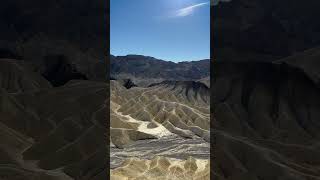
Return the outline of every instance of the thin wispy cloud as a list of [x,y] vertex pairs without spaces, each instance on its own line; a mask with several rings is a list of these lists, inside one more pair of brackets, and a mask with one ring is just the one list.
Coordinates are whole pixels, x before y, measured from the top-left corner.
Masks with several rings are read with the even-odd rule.
[[183,17],[188,16],[194,13],[196,9],[197,9],[206,5],[210,4],[210,2],[204,2],[206,3],[201,3],[190,6],[180,9],[175,12],[173,17]]

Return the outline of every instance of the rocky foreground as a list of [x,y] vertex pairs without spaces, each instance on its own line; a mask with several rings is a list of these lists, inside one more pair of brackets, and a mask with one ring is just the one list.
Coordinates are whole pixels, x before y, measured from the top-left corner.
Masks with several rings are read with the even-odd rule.
[[123,163],[121,167],[111,171],[111,179],[118,180],[132,179],[136,180],[140,179],[157,180],[166,180],[170,179],[175,180],[206,180],[210,179],[210,165],[208,161],[204,160],[198,160],[191,157],[186,160],[168,159],[170,158],[160,157],[159,156],[149,160],[144,160],[133,158],[128,159]]

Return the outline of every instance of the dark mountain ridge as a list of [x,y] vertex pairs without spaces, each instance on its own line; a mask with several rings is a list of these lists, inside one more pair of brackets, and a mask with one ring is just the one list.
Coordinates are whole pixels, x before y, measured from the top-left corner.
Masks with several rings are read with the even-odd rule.
[[163,80],[197,80],[208,77],[210,74],[210,60],[205,60],[186,62],[182,62],[176,63],[168,61],[160,60],[152,57],[146,56],[137,55],[119,56],[114,56],[110,55],[110,73],[112,77],[119,79],[131,79],[134,81],[137,79],[145,80],[152,79],[157,79],[156,83]]

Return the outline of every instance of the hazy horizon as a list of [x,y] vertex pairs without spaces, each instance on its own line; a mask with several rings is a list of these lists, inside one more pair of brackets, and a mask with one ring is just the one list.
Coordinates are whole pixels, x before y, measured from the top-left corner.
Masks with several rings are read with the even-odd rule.
[[164,61],[177,63],[181,62],[185,62],[198,61],[206,60],[210,60],[210,56],[209,58],[201,59],[185,60],[176,61],[172,61],[167,59],[163,59],[149,55],[137,54],[131,54],[119,55],[109,54],[116,57],[120,56],[118,57],[133,56],[141,56],[154,58],[158,60],[162,60]]
[[111,54],[116,56],[137,55],[149,56],[162,60],[175,62],[190,61],[196,61],[206,59],[210,59],[210,0],[162,0],[158,1],[142,0],[131,1],[125,0],[111,0],[111,25],[110,40],[111,45],[110,50]]

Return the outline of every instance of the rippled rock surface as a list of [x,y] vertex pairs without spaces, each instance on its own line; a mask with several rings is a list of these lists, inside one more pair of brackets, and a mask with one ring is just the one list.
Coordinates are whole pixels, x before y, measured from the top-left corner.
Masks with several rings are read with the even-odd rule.
[[85,180],[106,179],[107,164],[106,155],[107,148],[105,135],[106,131],[105,125],[107,105],[107,94],[108,84],[102,82],[98,82],[86,80],[78,80],[70,81],[65,85],[58,87],[52,87],[49,82],[38,73],[34,72],[30,63],[20,61],[4,59],[0,59],[0,138],[1,142],[0,147],[0,179],[21,180],[34,180],[38,179],[53,180],[64,180],[81,179]]
[[170,158],[160,157],[159,156],[149,160],[145,160],[134,158],[127,159],[122,165],[122,166],[116,169],[111,172],[111,179],[118,180],[131,179],[138,180],[138,179],[155,180],[206,180],[210,179],[210,166],[209,161],[203,160],[198,160],[190,157],[186,160],[179,160]]
[[[161,83],[153,84],[148,87],[133,87],[129,89],[125,88],[119,81],[111,81],[111,135],[110,160],[112,179],[123,179],[127,178],[140,179],[182,179],[188,177],[195,179],[209,179],[210,136],[209,93],[208,87],[202,83],[190,81],[165,81]],[[165,162],[165,166],[154,165],[160,158]],[[195,170],[190,170],[188,163],[193,165]],[[202,164],[201,168],[196,166]]]
[[118,167],[128,158],[137,157],[145,159],[151,159],[157,156],[162,156],[174,158],[179,159],[186,159],[191,156],[197,159],[208,160],[210,157],[210,144],[206,142],[201,138],[195,137],[192,139],[187,139],[175,135],[158,139],[150,140],[141,140],[134,143],[126,146],[122,149],[118,148],[111,144],[111,151],[110,158],[111,162],[110,165],[112,169]]

